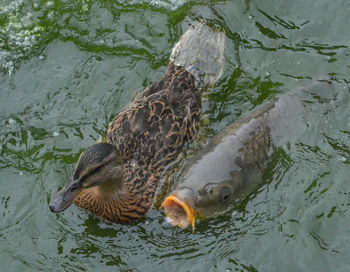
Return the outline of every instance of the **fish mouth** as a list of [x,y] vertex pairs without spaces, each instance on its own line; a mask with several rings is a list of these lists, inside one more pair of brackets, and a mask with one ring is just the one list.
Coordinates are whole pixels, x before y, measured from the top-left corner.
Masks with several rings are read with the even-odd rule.
[[161,208],[163,208],[165,212],[167,219],[167,221],[171,224],[175,226],[178,226],[182,228],[188,227],[190,224],[192,227],[192,229],[194,233],[195,221],[195,213],[193,207],[185,202],[179,199],[177,196],[173,195],[169,195],[169,196],[165,198],[164,202],[162,204]]

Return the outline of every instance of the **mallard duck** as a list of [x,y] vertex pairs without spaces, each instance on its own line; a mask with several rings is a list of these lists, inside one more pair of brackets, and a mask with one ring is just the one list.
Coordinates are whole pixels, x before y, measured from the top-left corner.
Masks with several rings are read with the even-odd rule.
[[187,31],[173,49],[165,76],[145,90],[140,98],[132,103],[114,118],[108,129],[105,143],[98,143],[88,148],[81,154],[69,183],[51,200],[49,207],[52,212],[61,212],[67,208],[73,203],[106,219],[118,223],[127,223],[143,217],[149,209],[155,196],[156,189],[165,167],[177,157],[185,143],[194,137],[198,131],[201,108],[200,89],[217,81],[221,74],[224,42],[224,34],[212,30],[203,24],[197,24]]

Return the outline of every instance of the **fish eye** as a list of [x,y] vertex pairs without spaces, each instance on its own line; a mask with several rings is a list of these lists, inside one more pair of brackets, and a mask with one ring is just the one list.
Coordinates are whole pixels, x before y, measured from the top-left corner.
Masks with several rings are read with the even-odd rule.
[[225,203],[229,201],[231,199],[232,193],[232,189],[228,187],[223,187],[220,192],[218,196],[218,198],[221,203]]

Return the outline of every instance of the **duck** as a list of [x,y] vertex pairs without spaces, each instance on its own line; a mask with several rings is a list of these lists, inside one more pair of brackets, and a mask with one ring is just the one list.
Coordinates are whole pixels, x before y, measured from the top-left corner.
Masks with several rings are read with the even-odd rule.
[[80,156],[69,182],[51,200],[49,204],[50,210],[55,213],[62,212],[74,203],[79,207],[89,211],[111,222],[123,224],[129,223],[144,217],[152,205],[159,182],[166,167],[177,158],[185,144],[195,137],[199,129],[201,110],[201,89],[211,86],[220,78],[222,71],[224,40],[224,34],[209,27],[204,22],[192,25],[176,44],[172,51],[166,72],[162,79],[145,89],[139,98],[132,102],[113,119],[108,128],[105,142],[95,144],[86,149]]

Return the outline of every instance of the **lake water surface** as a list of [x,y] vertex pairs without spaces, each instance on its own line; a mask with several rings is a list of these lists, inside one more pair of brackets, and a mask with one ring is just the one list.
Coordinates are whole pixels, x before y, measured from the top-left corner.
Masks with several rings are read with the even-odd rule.
[[[215,218],[197,222],[196,230],[175,228],[166,223],[163,212],[153,208],[143,221],[125,226],[108,223],[73,205],[61,214],[52,214],[48,208],[49,199],[67,182],[81,151],[105,135],[109,123],[132,99],[136,92],[161,78],[165,71],[172,47],[193,21],[205,20],[225,30],[226,40],[224,73],[217,85],[203,94],[203,140],[208,139],[241,116],[263,103],[303,85],[304,79],[334,77],[340,82],[350,82],[350,2],[345,0],[323,0],[267,1],[245,0],[232,1],[142,0],[124,1],[0,0],[0,271],[350,271],[350,89],[345,83],[326,99],[316,97],[309,101],[310,109],[302,118],[309,129],[304,132],[288,130],[288,144],[277,149],[263,177],[262,186],[240,205]],[[195,148],[191,144],[177,162],[179,175],[183,163]]]

